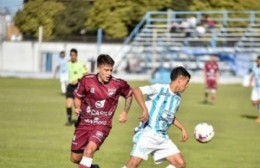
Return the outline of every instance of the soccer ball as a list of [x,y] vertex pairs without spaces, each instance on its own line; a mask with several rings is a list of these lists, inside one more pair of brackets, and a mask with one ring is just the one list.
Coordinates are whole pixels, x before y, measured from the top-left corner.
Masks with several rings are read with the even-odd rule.
[[194,132],[194,136],[197,141],[201,143],[206,143],[210,141],[211,141],[215,134],[213,126],[205,122],[204,122],[197,124],[195,127]]

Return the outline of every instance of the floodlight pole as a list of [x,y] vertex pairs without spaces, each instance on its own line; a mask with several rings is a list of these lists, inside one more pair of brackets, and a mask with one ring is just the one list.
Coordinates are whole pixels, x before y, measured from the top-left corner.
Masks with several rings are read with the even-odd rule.
[[[41,50],[43,35],[43,26],[39,26],[38,34],[39,32],[38,37],[38,59],[36,59],[37,60],[41,59]],[[33,63],[35,66],[35,58],[33,61]],[[37,67],[35,67],[35,71],[37,71]],[[41,64],[40,67],[40,71],[42,67],[42,66]],[[37,61],[36,62],[37,64]]]

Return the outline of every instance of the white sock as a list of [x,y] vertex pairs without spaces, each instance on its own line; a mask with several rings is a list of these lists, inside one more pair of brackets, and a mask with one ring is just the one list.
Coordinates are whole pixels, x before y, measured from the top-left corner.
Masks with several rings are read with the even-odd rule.
[[165,168],[176,168],[176,167],[172,165],[169,165]]
[[124,168],[128,168],[125,166],[121,167]]
[[86,166],[87,167],[91,167],[92,161],[94,159],[87,157],[82,156],[84,157],[81,159],[80,164]]

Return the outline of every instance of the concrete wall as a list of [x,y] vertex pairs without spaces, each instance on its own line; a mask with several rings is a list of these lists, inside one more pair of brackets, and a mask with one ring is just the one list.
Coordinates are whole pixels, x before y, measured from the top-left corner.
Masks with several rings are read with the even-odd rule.
[[[96,59],[98,54],[97,47],[97,43],[63,43],[45,42],[41,43],[35,42],[3,42],[0,46],[0,71],[15,72],[40,72],[53,71],[55,66],[57,65],[58,55],[60,51],[64,50],[69,59],[69,52],[71,48],[76,48],[78,51],[78,59],[83,62],[85,62],[88,67],[89,65],[89,60],[92,58]],[[100,53],[110,54],[110,56],[115,57],[121,47],[121,44],[102,44],[100,49]],[[51,66],[51,69],[46,68],[47,55],[51,57],[48,57],[48,59],[51,59],[51,64],[48,65]]]

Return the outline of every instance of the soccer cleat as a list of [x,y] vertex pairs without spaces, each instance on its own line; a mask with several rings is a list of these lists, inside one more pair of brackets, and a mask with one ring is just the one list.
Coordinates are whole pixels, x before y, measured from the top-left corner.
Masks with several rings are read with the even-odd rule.
[[78,167],[79,168],[89,168],[85,166],[80,164]]
[[65,123],[65,126],[69,126],[73,125],[73,122],[71,121],[69,121]]
[[100,168],[98,164],[93,164],[92,163],[91,168]]

